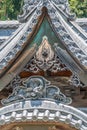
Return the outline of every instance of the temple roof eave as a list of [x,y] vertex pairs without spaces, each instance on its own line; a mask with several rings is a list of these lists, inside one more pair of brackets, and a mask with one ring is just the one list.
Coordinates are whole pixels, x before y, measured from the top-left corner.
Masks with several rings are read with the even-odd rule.
[[[86,67],[87,59],[87,49],[86,51],[87,46],[85,41],[79,36],[78,35],[68,24],[69,24],[68,21],[64,20],[64,19],[60,14],[56,8],[50,2],[50,8],[49,5],[49,1],[46,7],[48,11],[48,15],[50,16],[51,22],[52,25],[55,30],[56,33],[59,38],[60,36],[60,39],[68,51],[71,56],[75,60],[78,65],[84,72],[87,71],[87,65]],[[27,40],[28,40],[27,38],[31,33],[33,29],[33,27],[37,24],[37,20],[38,18],[41,14],[41,10],[43,7],[43,3],[42,5],[41,3],[37,5],[37,7],[39,6],[32,14],[26,23],[23,23],[21,29],[14,35],[10,41],[8,41],[9,44],[6,43],[6,46],[3,46],[3,48],[0,53],[0,67],[6,67],[11,60],[15,58],[15,55],[22,51],[22,46],[25,46]],[[52,14],[54,11],[55,15],[53,16]],[[53,12],[49,11],[52,10]],[[15,54],[13,53],[14,51],[15,53]],[[39,11],[39,15],[38,13]],[[59,29],[60,27],[60,31]],[[9,58],[9,62],[8,60]],[[32,26],[29,26],[30,25]],[[2,68],[1,69],[2,71]]]
[[[23,122],[25,121],[28,122],[26,121],[31,122],[31,121],[35,122],[33,121],[50,122],[64,122],[66,124],[70,124],[68,125],[72,126],[77,129],[82,130],[86,130],[87,122],[87,115],[82,112],[79,110],[70,106],[69,106],[62,104],[57,104],[54,102],[49,101],[45,100],[43,101],[39,100],[34,102],[34,99],[32,102],[32,100],[30,101],[21,102],[13,104],[12,104],[8,106],[1,108],[0,109],[0,125],[4,126],[8,123],[9,124],[13,123],[19,120]],[[19,111],[20,113],[18,116]],[[50,105],[50,109],[49,107]],[[33,105],[35,106],[32,106]]]
[[[15,39],[13,38],[17,36],[16,35],[20,32],[24,25],[25,24],[21,24],[14,30],[16,31],[14,31],[8,36],[2,36],[4,37],[0,36],[0,40],[3,39],[4,39],[4,42],[0,44],[0,52],[5,49],[9,44],[10,46],[10,41],[11,43],[12,39]],[[5,32],[8,31],[9,30],[4,29]],[[13,28],[14,27],[10,28],[13,29]],[[10,29],[9,27],[8,29]],[[1,28],[1,30],[2,30],[2,29]],[[9,49],[10,49],[10,48],[9,47]],[[6,31],[5,31],[5,30],[6,30]]]
[[[75,43],[78,48],[78,51],[82,51],[84,54],[81,56],[87,57],[84,55],[87,55],[87,54],[86,50],[87,46],[83,39],[78,36],[69,26],[60,15],[60,14],[57,13],[59,12],[55,13],[56,18],[59,19],[60,17],[60,21],[62,22],[60,22],[63,27],[69,32],[66,33],[68,37],[69,34],[71,38],[72,37],[73,40],[71,42],[69,46],[68,43],[66,46],[71,48],[71,45],[73,47],[71,44],[72,42],[76,42]],[[24,27],[19,34],[15,37],[13,38],[15,39],[12,39],[11,43],[7,44],[9,45],[4,48],[3,49],[1,52],[1,56],[0,60],[2,60],[5,56],[6,58],[7,52],[9,53],[11,49],[12,51],[12,47],[13,49],[17,44],[18,40],[19,42],[19,36],[20,38],[23,34],[23,31],[24,33],[26,29],[23,29],[26,28],[29,23],[28,21],[26,24],[26,27]],[[51,18],[52,17],[50,11],[49,13],[49,9],[48,11]],[[60,32],[56,32],[60,34],[61,36],[62,34],[59,33],[63,33],[61,31]],[[78,55],[80,54],[76,55],[77,59],[78,57]],[[85,61],[83,61],[83,64],[85,64]],[[53,7],[52,7],[52,8],[56,9]],[[71,50],[70,48],[70,51],[73,51]],[[73,54],[74,56],[74,53],[72,52]],[[62,37],[63,40],[63,35]],[[34,17],[33,15],[32,17]],[[65,40],[64,41],[65,43]]]
[[8,20],[6,21],[0,21],[0,28],[5,28],[3,29],[8,28],[16,28],[20,26],[18,25],[22,24],[17,20]]
[[77,18],[76,21],[78,23],[82,23],[87,24],[87,18]]
[[3,75],[0,79],[0,91],[8,85],[13,79],[14,78],[19,74],[22,68],[24,68],[28,61],[32,58],[36,51],[36,47],[37,48],[35,44],[29,51],[25,51],[25,54],[22,55],[18,61],[14,64],[13,65],[8,71],[4,74]]

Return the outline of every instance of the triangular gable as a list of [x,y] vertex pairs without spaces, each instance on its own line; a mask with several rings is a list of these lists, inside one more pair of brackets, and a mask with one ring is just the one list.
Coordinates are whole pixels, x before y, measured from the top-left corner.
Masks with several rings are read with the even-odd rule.
[[[16,37],[12,40],[12,45],[11,45],[11,42],[6,46],[6,48],[0,53],[3,54],[0,60],[2,59],[1,63],[1,79],[0,79],[0,88],[2,90],[4,87],[8,87],[6,89],[13,89],[13,93],[7,98],[2,100],[2,103],[3,105],[7,105],[5,107],[3,107],[0,109],[0,128],[3,129],[27,129],[27,126],[28,126],[28,128],[33,129],[30,127],[34,125],[34,129],[35,129],[35,124],[39,130],[40,127],[38,127],[38,125],[44,125],[44,127],[45,129],[54,130],[56,128],[56,130],[58,129],[74,129],[72,128],[72,125],[75,129],[79,129],[82,130],[84,128],[86,130],[87,126],[86,120],[87,121],[87,115],[70,106],[68,106],[63,104],[70,104],[72,100],[64,95],[60,90],[59,88],[58,81],[57,81],[57,86],[53,84],[51,84],[47,79],[44,78],[49,75],[47,75],[48,73],[43,77],[42,76],[32,76],[32,77],[27,76],[21,77],[21,72],[24,70],[26,71],[29,70],[29,74],[30,74],[30,68],[32,69],[32,65],[34,67],[34,63],[33,64],[31,64],[32,59],[34,59],[33,62],[35,62],[35,64],[38,67],[38,70],[41,70],[41,71],[47,72],[51,71],[52,73],[54,72],[55,73],[55,70],[56,72],[59,71],[61,72],[65,70],[65,71],[69,71],[76,75],[72,75],[72,85],[70,86],[69,85],[64,88],[64,91],[66,88],[67,94],[69,94],[69,88],[67,88],[68,86],[71,87],[70,91],[71,91],[71,94],[73,94],[73,92],[74,91],[71,86],[73,85],[76,86],[77,85],[77,87],[80,86],[80,80],[78,76],[78,74],[80,74],[80,77],[82,79],[81,75],[84,69],[86,69],[86,64],[87,64],[85,55],[86,51],[83,48],[79,48],[79,46],[82,41],[85,42],[82,40],[76,35],[76,32],[74,36],[74,31],[71,29],[70,28],[67,23],[68,23],[67,19],[70,20],[71,17],[69,10],[68,10],[68,1],[67,0],[61,1],[61,0],[55,1],[55,0],[52,1],[51,0],[48,1],[48,0],[40,1],[40,0],[35,0],[34,5],[32,1],[25,0],[25,4],[26,5],[24,10],[25,10],[24,15],[22,15],[22,17],[20,17],[21,20],[24,20],[22,22],[28,21],[25,23],[23,28],[21,28],[21,33],[16,34]],[[41,5],[41,8],[39,8],[39,12],[37,13],[38,16],[38,13],[40,14],[40,12],[42,8],[42,6],[45,6],[45,8],[44,7],[42,13],[41,17],[39,18],[38,22],[37,22],[38,17],[35,16],[35,10],[37,12],[37,9],[39,5]],[[64,16],[65,18],[64,20],[62,16]],[[3,53],[7,49],[7,52]],[[13,56],[13,54],[16,56],[12,57]],[[77,38],[77,39],[73,39],[73,38]],[[84,57],[82,61],[82,57]],[[33,72],[37,70],[33,70]],[[28,5],[29,5],[29,8],[28,8]],[[48,12],[47,12],[47,9],[48,9]],[[61,17],[60,14],[62,14]],[[14,41],[14,44],[13,44],[13,41]],[[74,55],[74,52],[76,55]],[[4,71],[3,71],[3,68],[4,68]],[[51,80],[52,80],[52,77],[51,77]],[[5,89],[5,92],[7,93]],[[24,127],[21,126],[24,125]],[[47,127],[50,126],[50,128]],[[79,44],[78,46],[77,43]],[[79,54],[81,53],[82,55]],[[32,6],[32,8],[30,8]]]
[[[13,47],[15,48],[9,52],[7,56],[6,56],[3,60],[1,56],[2,61],[0,63],[0,69],[1,77],[8,69],[9,68],[10,68],[14,62],[19,56],[22,52],[23,54],[23,50],[26,50],[24,49],[29,48],[33,46],[33,44],[35,44],[36,42],[37,46],[41,43],[42,37],[46,35],[48,38],[50,43],[53,44],[57,42],[58,44],[60,40],[57,37],[54,32],[52,27],[50,23],[49,17],[47,11],[47,10],[48,9],[44,8],[43,7],[42,14],[38,19],[38,22],[34,23],[31,23],[35,25],[34,26],[33,29],[31,25],[30,25],[26,33],[25,31],[22,37],[19,42],[20,43],[15,44],[17,45]],[[8,45],[7,48],[9,45],[8,43]],[[2,52],[3,54],[3,49]],[[34,22],[34,20],[32,21]],[[60,45],[61,47],[61,44]],[[6,51],[6,48],[5,49]],[[10,51],[10,48],[9,49]]]

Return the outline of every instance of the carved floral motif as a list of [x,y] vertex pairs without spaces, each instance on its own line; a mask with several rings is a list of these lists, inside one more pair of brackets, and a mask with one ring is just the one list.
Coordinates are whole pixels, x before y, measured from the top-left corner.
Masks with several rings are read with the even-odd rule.
[[36,54],[32,59],[26,66],[24,69],[25,71],[29,71],[35,73],[39,72],[40,70],[47,71],[47,70],[52,72],[56,72],[55,73],[59,71],[61,71],[68,70],[68,69],[62,62],[56,54],[56,52],[55,54],[51,46],[48,41],[48,39],[45,35],[43,38],[43,40]]

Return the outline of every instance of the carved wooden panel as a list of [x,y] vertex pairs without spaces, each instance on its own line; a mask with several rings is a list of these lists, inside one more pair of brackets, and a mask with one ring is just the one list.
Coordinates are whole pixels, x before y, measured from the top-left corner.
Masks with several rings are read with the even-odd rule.
[[53,76],[57,75],[62,76],[71,76],[72,74],[72,73],[69,69],[61,60],[54,51],[52,47],[51,46],[51,45],[48,40],[48,37],[46,36],[44,36],[42,40],[42,42],[33,58],[29,61],[23,70],[21,71],[20,76],[23,78],[28,77],[32,75],[39,75],[46,76],[44,75]]

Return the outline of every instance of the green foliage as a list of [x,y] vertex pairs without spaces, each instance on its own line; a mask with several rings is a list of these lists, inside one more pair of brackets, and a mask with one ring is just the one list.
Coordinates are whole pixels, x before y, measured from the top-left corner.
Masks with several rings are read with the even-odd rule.
[[17,19],[17,16],[20,12],[21,7],[23,3],[23,0],[6,0],[6,13],[8,18],[13,19]]
[[0,19],[2,19],[2,21],[4,16],[4,19],[17,19],[17,15],[20,13],[22,5],[23,5],[23,0],[4,0],[0,2]]
[[[21,8],[23,4],[23,1],[25,0],[3,0],[1,1],[0,2],[0,19],[4,20],[7,19],[17,19],[17,15],[20,13],[22,8]],[[70,5],[71,9],[71,11],[76,13],[77,17],[87,17],[87,0],[69,0]]]
[[4,1],[0,1],[0,19],[5,20],[5,5]]
[[69,0],[70,4],[70,5],[72,12],[75,12],[77,17],[87,17],[87,0]]

